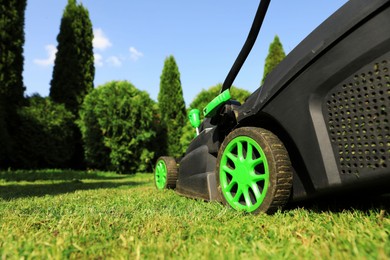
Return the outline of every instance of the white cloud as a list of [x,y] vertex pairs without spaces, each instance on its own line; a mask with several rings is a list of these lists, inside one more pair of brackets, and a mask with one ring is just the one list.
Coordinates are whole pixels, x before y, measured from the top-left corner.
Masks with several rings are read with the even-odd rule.
[[121,59],[116,56],[109,56],[111,57],[107,58],[107,60],[106,60],[109,65],[116,67],[120,67],[122,64],[122,63]]
[[129,49],[130,53],[130,57],[133,61],[137,61],[139,58],[143,56],[143,53],[134,48],[135,47],[130,47]]
[[95,53],[94,56],[94,60],[95,66],[100,67],[104,66],[103,65],[103,59],[102,55],[101,55],[97,53]]
[[45,47],[47,54],[48,57],[45,59],[34,59],[34,63],[41,66],[46,66],[53,65],[56,57],[57,49],[55,46],[50,44],[51,45],[46,45]]
[[95,30],[94,28],[94,33],[93,46],[95,49],[104,50],[107,48],[112,46],[111,42],[110,41],[105,35],[102,29],[98,28],[96,28]]

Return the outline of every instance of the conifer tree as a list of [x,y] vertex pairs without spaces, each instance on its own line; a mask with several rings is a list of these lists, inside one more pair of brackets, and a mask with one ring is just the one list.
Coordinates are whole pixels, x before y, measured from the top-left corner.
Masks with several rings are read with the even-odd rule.
[[9,167],[12,160],[12,147],[13,131],[18,125],[17,108],[22,105],[24,98],[24,93],[25,89],[22,77],[24,60],[23,54],[24,38],[24,25],[26,4],[26,0],[0,0],[0,151],[0,168]]
[[180,73],[175,59],[172,55],[165,59],[163,70],[160,79],[160,90],[158,96],[158,104],[161,115],[161,122],[166,131],[166,138],[161,137],[162,143],[160,144],[166,146],[166,154],[175,157],[180,157],[182,154],[182,149],[180,141],[182,130],[185,124],[186,118],[186,110],[183,95],[180,77]]
[[60,27],[60,31],[57,37],[58,45],[50,91],[50,97],[56,102],[65,104],[66,108],[70,110],[74,115],[78,116],[78,110],[83,101],[84,97],[93,89],[93,83],[95,71],[94,64],[93,47],[92,43],[93,39],[93,35],[92,24],[90,19],[88,10],[81,4],[77,4],[75,0],[69,0],[63,14]]
[[[50,96],[54,102],[60,103],[64,104],[67,109],[72,112],[76,119],[79,117],[79,109],[85,97],[93,88],[93,83],[95,71],[94,65],[93,46],[93,32],[88,10],[81,4],[77,4],[76,0],[69,0],[65,9],[61,20],[60,31],[57,37],[58,44],[50,91]],[[74,154],[69,163],[69,167],[80,169],[84,168],[84,152],[82,147],[81,132],[75,123],[74,128]]]
[[270,45],[269,47],[269,51],[265,61],[264,71],[263,75],[262,84],[263,84],[266,77],[285,57],[286,56],[282,45],[278,36],[276,35],[273,41]]

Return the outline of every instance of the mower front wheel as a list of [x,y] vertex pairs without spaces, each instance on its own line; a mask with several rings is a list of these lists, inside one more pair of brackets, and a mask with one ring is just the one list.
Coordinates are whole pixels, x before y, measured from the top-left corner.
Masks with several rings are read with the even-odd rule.
[[162,156],[163,157],[159,157],[156,163],[155,170],[154,178],[156,187],[160,190],[167,189],[173,189],[176,187],[176,183],[178,174],[178,168],[176,160],[172,157]]
[[272,213],[285,205],[289,198],[292,187],[292,166],[286,149],[283,144],[276,135],[269,131],[261,128],[249,127],[245,127],[234,130],[226,137],[221,146],[218,154],[216,171],[217,185],[221,195],[223,203],[230,205],[233,209],[254,213],[264,212],[267,213]]

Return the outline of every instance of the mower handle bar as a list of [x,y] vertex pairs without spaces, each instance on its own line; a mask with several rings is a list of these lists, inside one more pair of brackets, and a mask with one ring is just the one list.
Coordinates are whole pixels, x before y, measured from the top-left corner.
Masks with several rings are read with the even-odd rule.
[[271,0],[260,0],[260,2],[254,19],[250,30],[246,40],[242,48],[233,65],[223,83],[222,88],[220,92],[221,93],[230,88],[232,85],[241,68],[249,54],[256,40],[266,14],[269,5]]

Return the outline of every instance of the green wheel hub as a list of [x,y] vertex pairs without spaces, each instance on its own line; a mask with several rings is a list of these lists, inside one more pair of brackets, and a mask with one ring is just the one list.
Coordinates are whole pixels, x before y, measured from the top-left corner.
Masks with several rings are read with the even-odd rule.
[[250,212],[254,211],[260,207],[267,193],[270,181],[270,174],[267,159],[263,150],[255,140],[247,136],[238,136],[230,141],[227,145],[222,155],[220,162],[220,183],[222,193],[227,202],[235,209]]
[[159,160],[156,165],[155,173],[155,177],[156,187],[160,190],[164,189],[166,186],[167,182],[167,178],[168,172],[167,167],[164,161],[165,160]]

